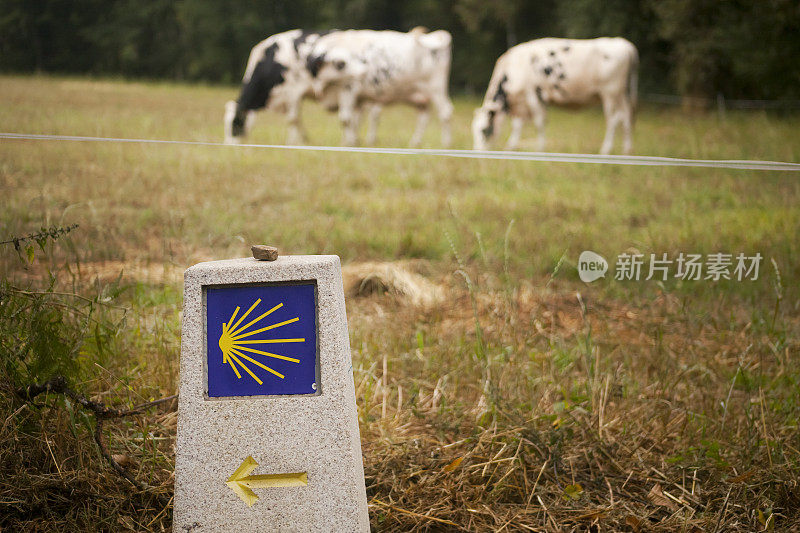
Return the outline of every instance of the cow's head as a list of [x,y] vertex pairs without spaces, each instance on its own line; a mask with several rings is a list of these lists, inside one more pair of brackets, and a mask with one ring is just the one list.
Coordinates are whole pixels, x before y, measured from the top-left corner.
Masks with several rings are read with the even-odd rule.
[[242,109],[236,101],[228,101],[225,106],[224,122],[225,144],[239,144],[251,127],[255,116],[255,112]]
[[367,70],[365,62],[356,57],[352,53],[345,49],[339,47],[324,51],[317,49],[308,56],[307,63],[307,68],[312,77],[312,85],[314,93],[317,98],[323,98],[331,86],[342,85],[363,77]]
[[501,126],[505,113],[501,105],[494,102],[490,102],[475,110],[472,125],[473,141],[474,143],[473,148],[476,150],[488,150],[497,131]]

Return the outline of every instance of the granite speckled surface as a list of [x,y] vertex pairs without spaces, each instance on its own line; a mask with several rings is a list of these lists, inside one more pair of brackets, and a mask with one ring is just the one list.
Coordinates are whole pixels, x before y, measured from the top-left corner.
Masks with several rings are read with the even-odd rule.
[[[249,258],[201,263],[185,271],[184,298],[175,476],[174,527],[175,532],[325,531],[338,532],[369,531],[367,504],[340,264],[338,256],[282,256],[272,263]],[[259,396],[222,399],[205,397],[205,323],[204,286],[314,280],[317,285],[317,312],[320,386],[318,395]],[[253,489],[259,500],[250,508],[224,483],[248,455],[260,464],[253,474],[308,472],[308,486]]]

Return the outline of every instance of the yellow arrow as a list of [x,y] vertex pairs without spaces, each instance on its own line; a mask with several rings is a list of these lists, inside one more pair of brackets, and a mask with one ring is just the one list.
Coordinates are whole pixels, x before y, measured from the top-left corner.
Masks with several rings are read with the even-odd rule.
[[258,496],[250,489],[257,488],[287,487],[300,486],[306,486],[308,481],[306,472],[279,474],[248,475],[259,465],[251,456],[248,456],[225,483],[250,507],[258,500]]

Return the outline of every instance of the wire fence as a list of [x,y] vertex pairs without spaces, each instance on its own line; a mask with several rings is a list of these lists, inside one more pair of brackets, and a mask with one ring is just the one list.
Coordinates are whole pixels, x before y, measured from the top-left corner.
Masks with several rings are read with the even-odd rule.
[[432,149],[328,146],[253,144],[229,145],[217,142],[169,140],[34,134],[2,132],[0,139],[20,141],[48,141],[71,142],[155,144],[162,145],[181,145],[223,147],[230,149],[253,148],[261,149],[376,154],[431,156],[477,159],[573,163],[649,166],[720,168],[738,170],[800,171],[800,163],[750,160],[713,160],[676,158],[652,156],[639,156],[530,152]]

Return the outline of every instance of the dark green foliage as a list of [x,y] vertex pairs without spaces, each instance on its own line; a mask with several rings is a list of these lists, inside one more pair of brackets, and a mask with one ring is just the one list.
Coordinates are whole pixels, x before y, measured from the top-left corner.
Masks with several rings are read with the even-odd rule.
[[0,5],[0,59],[3,70],[26,71],[75,72],[88,72],[93,70],[101,56],[93,51],[93,43],[87,34],[91,29],[110,23],[110,5],[101,0],[88,0],[77,3],[60,0],[1,0]]
[[660,22],[652,0],[609,0],[605,2],[598,2],[594,0],[566,0],[559,3],[557,8],[558,18],[564,24],[564,36],[572,38],[590,38],[602,36],[622,36],[636,44],[640,55],[640,90],[657,93],[673,92],[674,88],[670,86],[668,76],[672,69],[670,58],[671,42],[654,30]]
[[144,2],[133,0],[118,0],[103,3],[101,9],[105,12],[100,24],[93,25],[82,29],[82,34],[90,44],[90,50],[82,52],[98,57],[92,66],[92,72],[119,73],[128,76],[139,76],[173,78],[182,78],[186,76],[185,53],[182,45],[183,31],[178,22],[176,4],[170,0],[155,0]]
[[720,93],[733,98],[797,98],[800,73],[796,59],[800,50],[800,4],[791,0],[772,0],[761,2],[742,0],[723,2],[716,0],[649,0],[656,17],[653,29],[670,47],[671,77],[681,95],[707,97]]
[[44,380],[54,375],[77,376],[77,357],[83,336],[82,327],[74,322],[67,311],[53,301],[47,292],[31,292],[15,289],[6,282],[0,288],[0,358],[3,368],[11,383],[16,387]]
[[[24,288],[5,278],[0,279],[0,376],[10,388],[19,388],[57,376],[62,376],[74,383],[82,379],[81,354],[87,339],[95,352],[101,353],[104,342],[114,330],[114,325],[100,316],[96,311],[100,298],[90,298],[69,292],[62,292],[57,289],[57,275],[48,271],[43,281],[26,281]],[[44,228],[38,233],[17,237],[0,242],[2,253],[19,253],[19,260],[25,263],[33,263],[35,252],[33,242],[37,243],[40,250],[46,256],[51,243],[73,230],[77,225],[72,226]],[[110,291],[106,290],[103,297],[107,299]]]
[[60,0],[0,0],[0,71],[39,71],[102,74],[233,83],[241,78],[250,48],[268,35],[291,29],[361,28],[407,30],[419,25],[452,32],[454,40],[452,87],[455,92],[483,92],[497,57],[510,46],[535,38],[549,36],[581,37],[624,36],[636,44],[641,54],[641,86],[644,91],[712,98],[721,93],[730,98],[800,99],[800,5],[794,0],[585,0],[543,1],[505,0],[489,3],[476,0],[412,0],[403,3],[386,0],[279,0],[267,3],[248,0],[85,0],[77,3]]

